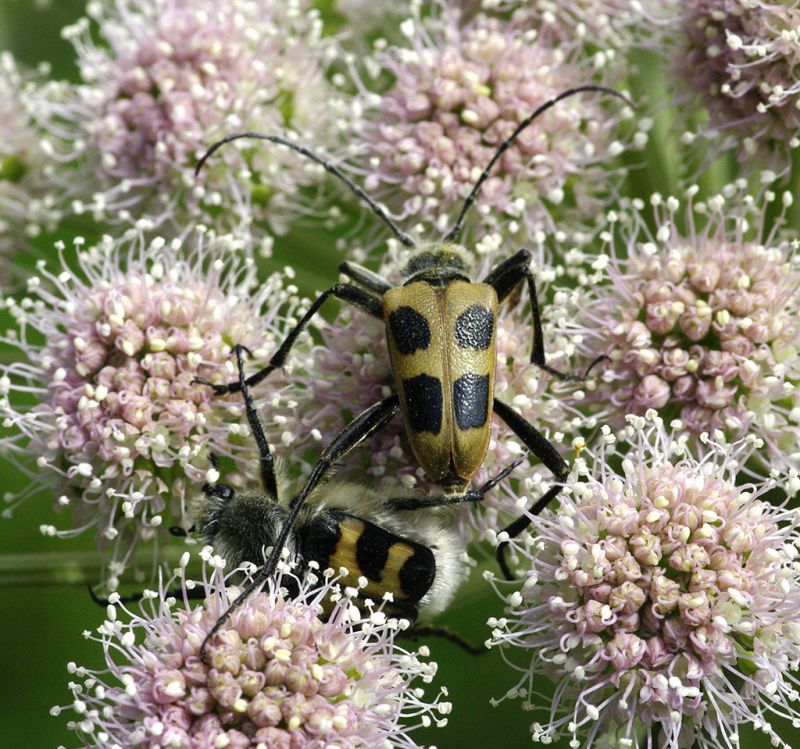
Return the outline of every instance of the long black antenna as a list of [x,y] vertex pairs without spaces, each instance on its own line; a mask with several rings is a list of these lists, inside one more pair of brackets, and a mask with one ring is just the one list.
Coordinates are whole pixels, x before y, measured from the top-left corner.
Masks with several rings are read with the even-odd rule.
[[633,107],[636,107],[629,98],[614,89],[598,85],[589,84],[566,90],[543,104],[519,124],[510,136],[503,141],[486,167],[474,185],[470,193],[465,200],[461,211],[453,227],[443,238],[443,242],[451,242],[459,235],[466,214],[475,201],[479,191],[494,166],[500,158],[510,147],[519,135],[538,117],[561,100],[583,92],[601,92],[610,94],[621,99]]
[[195,169],[195,176],[197,176],[209,157],[225,144],[241,139],[255,139],[264,140],[290,148],[320,165],[328,172],[338,178],[354,193],[371,208],[374,213],[387,224],[393,233],[402,244],[411,248],[416,247],[415,242],[396,225],[382,208],[360,187],[353,182],[337,167],[306,148],[296,144],[280,136],[251,132],[241,132],[226,137],[212,145],[201,157]]

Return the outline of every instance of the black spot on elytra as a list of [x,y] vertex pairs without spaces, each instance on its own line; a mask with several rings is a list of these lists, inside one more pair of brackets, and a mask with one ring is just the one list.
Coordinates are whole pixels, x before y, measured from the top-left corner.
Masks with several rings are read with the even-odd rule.
[[441,382],[438,378],[423,374],[403,380],[403,387],[409,424],[412,430],[416,432],[430,432],[437,435],[441,429],[443,408],[443,398]]
[[395,542],[397,537],[376,525],[366,522],[363,531],[357,540],[356,549],[356,560],[360,573],[369,579],[377,582],[381,582],[381,574],[386,566],[390,548]]
[[491,343],[494,332],[494,317],[491,311],[482,305],[475,304],[469,307],[458,316],[455,325],[455,335],[456,341],[460,347],[476,350],[487,350]]
[[460,429],[465,429],[483,427],[488,419],[489,375],[477,375],[473,373],[467,373],[454,381],[453,392],[453,405],[456,421]]
[[399,352],[404,355],[412,354],[417,350],[423,350],[429,347],[431,336],[430,328],[425,317],[410,306],[401,306],[389,314],[389,325],[396,345]]
[[403,564],[398,576],[401,588],[406,595],[413,601],[419,601],[428,591],[432,585],[435,578],[436,570],[435,558],[432,551],[428,547],[418,544],[414,544],[415,553]]

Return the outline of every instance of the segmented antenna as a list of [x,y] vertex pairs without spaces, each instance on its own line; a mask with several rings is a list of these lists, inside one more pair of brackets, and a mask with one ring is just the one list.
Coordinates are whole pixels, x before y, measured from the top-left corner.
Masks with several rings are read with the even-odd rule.
[[296,144],[280,136],[251,132],[242,132],[227,136],[214,144],[206,151],[200,159],[195,169],[195,176],[197,176],[209,157],[225,144],[241,139],[258,139],[284,146],[304,156],[322,166],[326,171],[339,179],[359,198],[368,205],[373,212],[386,223],[399,241],[404,245],[411,248],[416,247],[415,242],[396,225],[382,208],[360,187],[353,182],[337,167],[306,148]]
[[456,239],[461,230],[466,214],[475,201],[479,191],[494,166],[500,158],[510,147],[519,135],[542,114],[561,100],[583,92],[601,92],[610,94],[623,100],[631,106],[636,107],[629,98],[614,89],[598,85],[590,84],[566,90],[538,107],[533,113],[519,124],[510,136],[503,141],[467,196],[460,213],[453,227],[443,238],[442,242],[450,242]]

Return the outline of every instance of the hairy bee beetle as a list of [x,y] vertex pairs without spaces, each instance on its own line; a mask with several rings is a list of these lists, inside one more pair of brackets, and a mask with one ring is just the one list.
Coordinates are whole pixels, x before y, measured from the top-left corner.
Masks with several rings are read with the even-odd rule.
[[[434,498],[387,497],[359,483],[335,481],[324,483],[335,463],[386,420],[384,414],[372,407],[353,422],[363,437],[353,442],[350,424],[327,446],[300,493],[292,501],[280,471],[276,472],[270,448],[253,403],[243,371],[243,347],[236,346],[239,381],[248,421],[259,449],[262,493],[238,494],[227,483],[205,484],[202,490],[207,498],[194,530],[232,565],[263,560],[266,549],[272,549],[265,563],[255,572],[251,583],[233,603],[208,635],[207,642],[236,608],[275,571],[284,548],[303,572],[312,561],[321,569],[347,569],[340,583],[358,588],[358,578],[367,578],[359,596],[379,602],[390,594],[383,611],[414,622],[420,614],[426,619],[443,611],[466,576],[465,543],[444,516],[434,511],[422,512],[401,509],[404,502],[438,504]],[[478,501],[516,467],[516,462],[474,491],[461,496],[461,501]],[[430,629],[429,634],[443,634]]]
[[[497,414],[562,483],[567,479],[567,464],[546,438],[509,406],[493,396],[497,307],[521,283],[526,282],[531,306],[533,340],[531,362],[560,379],[573,378],[547,365],[537,293],[527,250],[522,249],[495,267],[482,282],[473,282],[467,274],[464,248],[456,244],[465,216],[494,165],[524,129],[558,101],[584,91],[601,91],[629,101],[621,93],[601,86],[589,85],[571,89],[546,102],[519,124],[512,134],[501,144],[471,190],[452,229],[439,242],[420,247],[393,223],[384,210],[335,166],[305,148],[281,137],[250,132],[231,135],[211,147],[198,163],[197,172],[221,145],[242,138],[256,138],[285,146],[318,163],[342,181],[384,221],[402,244],[417,251],[406,266],[402,285],[394,287],[379,275],[355,263],[343,262],[339,270],[355,283],[337,283],[322,293],[282,343],[266,367],[246,379],[247,386],[257,384],[282,365],[299,334],[331,295],[384,321],[397,391],[373,407],[383,423],[402,410],[408,438],[416,457],[430,479],[442,486],[445,497],[400,501],[395,506],[408,509],[463,501],[463,492],[483,462],[489,442],[491,413]],[[375,429],[369,423],[356,420],[342,432],[356,445]],[[552,486],[531,510],[538,512],[558,495],[561,486]],[[240,390],[240,381],[222,385],[211,384],[219,395]],[[522,517],[505,529],[511,536],[520,533],[527,524]],[[498,557],[507,576],[508,570],[499,551]]]

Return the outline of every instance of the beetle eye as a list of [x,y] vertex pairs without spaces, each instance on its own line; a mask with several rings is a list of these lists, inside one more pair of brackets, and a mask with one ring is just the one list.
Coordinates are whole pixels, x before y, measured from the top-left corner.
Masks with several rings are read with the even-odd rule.
[[218,484],[213,486],[211,492],[213,495],[223,500],[228,500],[232,498],[234,494],[234,491],[232,487],[226,484]]

